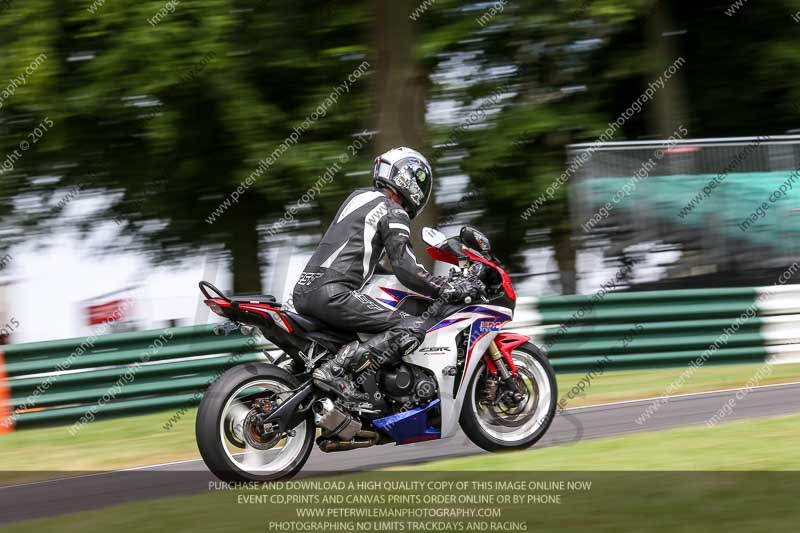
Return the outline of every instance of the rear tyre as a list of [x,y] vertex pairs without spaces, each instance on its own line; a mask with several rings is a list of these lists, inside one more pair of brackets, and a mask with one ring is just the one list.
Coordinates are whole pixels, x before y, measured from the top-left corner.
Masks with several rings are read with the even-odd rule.
[[291,394],[282,394],[297,388],[300,384],[295,377],[282,369],[268,363],[250,363],[229,369],[211,386],[204,396],[196,416],[196,441],[205,464],[220,480],[232,482],[267,481],[291,478],[303,467],[311,452],[316,431],[311,410],[297,426],[291,429],[294,434],[282,435],[260,434],[257,426],[251,423],[251,415],[257,407],[257,402],[267,402],[273,406],[282,404]]
[[476,369],[469,385],[460,418],[461,425],[465,433],[475,444],[488,451],[518,450],[530,447],[543,437],[549,428],[555,414],[557,402],[557,385],[554,370],[544,353],[531,343],[526,343],[512,350],[512,358],[517,369],[517,381],[522,387],[525,400],[513,408],[506,409],[501,405],[486,405],[481,402],[486,381],[490,374],[484,362]]

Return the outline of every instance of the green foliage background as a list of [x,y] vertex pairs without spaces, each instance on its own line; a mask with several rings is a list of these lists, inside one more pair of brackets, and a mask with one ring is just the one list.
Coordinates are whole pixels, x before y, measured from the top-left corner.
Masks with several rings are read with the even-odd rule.
[[[375,131],[374,111],[386,90],[376,73],[406,67],[374,52],[380,32],[404,21],[379,19],[381,0],[194,0],[181,2],[154,27],[147,21],[167,4],[160,0],[18,0],[0,4],[0,92],[41,53],[48,58],[0,107],[0,162],[47,116],[55,125],[7,172],[0,174],[0,213],[4,248],[64,224],[86,231],[116,220],[123,232],[115,246],[147,253],[157,262],[215,250],[232,258],[239,288],[259,291],[258,272],[269,240],[257,228],[280,218],[288,204],[295,203],[360,131]],[[419,15],[413,38],[397,40],[397,58],[410,46],[421,73],[426,98],[417,104],[430,112],[438,104],[455,110],[442,119],[429,120],[423,151],[435,153],[440,186],[451,175],[469,175],[468,202],[440,202],[442,217],[474,210],[478,225],[492,236],[499,254],[518,272],[525,268],[521,253],[530,246],[554,246],[562,272],[575,267],[565,189],[527,222],[519,216],[565,168],[565,144],[595,139],[679,53],[688,61],[666,106],[687,125],[692,137],[781,133],[795,127],[800,113],[800,83],[794,74],[800,61],[799,25],[791,19],[800,1],[747,2],[734,16],[725,15],[728,1],[574,0],[510,2],[484,26],[476,22],[493,4],[437,0]],[[224,216],[211,226],[205,218],[365,59],[372,68]],[[306,224],[291,227],[292,232],[318,233],[349,189],[367,184],[377,142],[361,151],[301,215]],[[102,195],[101,210],[69,221],[54,206],[77,186],[81,196]],[[652,104],[626,124],[614,139],[652,137],[665,129]],[[460,122],[499,86],[507,89],[478,125],[465,129],[455,143],[443,146]],[[423,4],[399,0],[409,15]],[[412,110],[399,109],[395,119],[402,125]]]

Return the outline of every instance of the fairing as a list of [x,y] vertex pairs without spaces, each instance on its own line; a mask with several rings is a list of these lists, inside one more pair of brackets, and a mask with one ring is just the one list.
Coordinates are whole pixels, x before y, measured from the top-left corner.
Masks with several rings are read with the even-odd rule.
[[[502,326],[513,318],[513,309],[505,306],[481,303],[463,306],[461,310],[450,314],[428,329],[426,338],[416,352],[404,358],[405,362],[428,369],[435,376],[440,394],[441,426],[441,438],[448,438],[457,432],[461,410],[473,375],[490,344],[500,333]],[[406,288],[392,275],[375,275],[362,290],[389,309],[394,309],[406,298],[419,295]],[[464,369],[460,376],[449,375],[448,369],[457,365],[458,350],[457,341],[458,334],[465,329],[469,337]],[[430,432],[418,436],[424,440],[432,437]],[[411,438],[408,433],[404,433],[404,439]]]

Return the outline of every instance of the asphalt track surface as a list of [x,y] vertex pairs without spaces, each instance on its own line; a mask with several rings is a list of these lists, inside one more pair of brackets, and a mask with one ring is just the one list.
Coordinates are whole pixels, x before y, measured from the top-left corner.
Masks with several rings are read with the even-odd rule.
[[[578,441],[681,426],[702,425],[731,399],[735,399],[735,408],[723,421],[780,415],[800,412],[800,382],[780,385],[769,385],[750,389],[746,394],[740,389],[674,396],[641,425],[636,420],[653,400],[649,399],[620,402],[567,410],[555,419],[549,431],[536,447],[567,445]],[[94,509],[139,500],[203,493],[209,491],[209,482],[216,480],[199,459],[120,471],[76,474],[66,478],[0,488],[0,524]],[[486,453],[460,433],[451,439],[401,446],[387,445],[358,450],[326,454],[315,448],[300,477],[370,470],[391,466],[417,464],[431,461]]]

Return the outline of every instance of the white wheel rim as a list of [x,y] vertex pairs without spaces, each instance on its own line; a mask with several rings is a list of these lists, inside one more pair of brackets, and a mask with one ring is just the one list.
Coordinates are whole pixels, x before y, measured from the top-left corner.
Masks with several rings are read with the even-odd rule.
[[279,473],[285,471],[295,462],[302,452],[307,428],[307,421],[303,421],[294,428],[295,435],[283,438],[273,447],[268,450],[258,450],[247,444],[243,452],[231,453],[232,444],[226,436],[225,427],[232,417],[234,435],[243,440],[241,424],[250,409],[241,402],[235,401],[244,390],[259,387],[272,392],[286,392],[290,390],[285,384],[271,380],[259,380],[246,383],[241,386],[230,396],[223,409],[220,419],[219,433],[223,449],[231,462],[245,472],[261,475]]
[[[525,423],[516,427],[509,427],[491,423],[487,408],[481,406],[479,402],[478,379],[474,379],[470,393],[472,398],[473,415],[483,431],[494,439],[512,445],[516,442],[523,441],[543,426],[549,417],[552,404],[552,388],[548,372],[545,368],[535,357],[528,353],[520,350],[516,350],[511,353],[516,369],[524,369],[530,372],[537,388],[537,397],[533,413]],[[482,372],[484,368],[480,367],[475,372]]]

